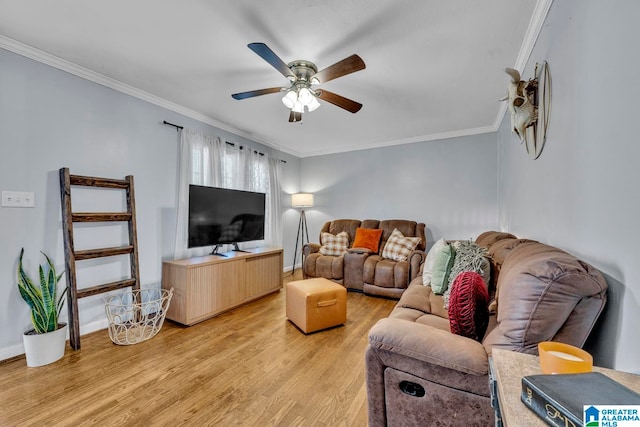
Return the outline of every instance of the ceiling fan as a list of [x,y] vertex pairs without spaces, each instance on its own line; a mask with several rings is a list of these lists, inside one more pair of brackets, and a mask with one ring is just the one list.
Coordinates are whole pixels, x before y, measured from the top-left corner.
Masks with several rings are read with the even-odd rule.
[[362,108],[362,104],[329,91],[322,89],[313,89],[312,85],[323,83],[366,68],[364,61],[356,53],[318,72],[316,65],[306,60],[298,60],[285,64],[265,43],[252,43],[247,46],[290,80],[290,87],[274,87],[232,94],[233,99],[239,100],[274,93],[285,93],[282,101],[285,106],[290,109],[289,122],[300,122],[306,106],[307,111],[313,111],[320,106],[318,99],[328,102],[353,113],[357,112]]

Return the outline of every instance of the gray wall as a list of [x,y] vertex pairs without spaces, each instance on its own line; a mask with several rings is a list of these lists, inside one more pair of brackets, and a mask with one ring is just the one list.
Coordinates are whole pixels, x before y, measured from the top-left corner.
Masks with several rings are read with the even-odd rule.
[[[135,177],[140,273],[142,286],[159,286],[162,259],[172,258],[175,232],[176,177],[179,136],[175,129],[161,124],[165,120],[264,151],[285,160],[283,184],[286,191],[296,192],[299,181],[299,159],[270,149],[175,113],[4,50],[0,49],[0,190],[35,191],[36,208],[0,208],[0,307],[0,360],[23,352],[21,334],[30,327],[29,313],[17,290],[15,274],[20,247],[25,247],[25,268],[37,280],[37,265],[45,261],[38,251],[46,252],[60,270],[64,270],[64,258],[58,177],[58,169],[67,166],[73,174],[119,178],[131,174]],[[108,261],[79,263],[78,278],[82,287],[106,280],[117,280],[128,274],[128,262],[124,256]],[[76,249],[117,245],[127,236],[123,226],[105,227],[76,227]],[[73,197],[74,211],[122,210],[122,195],[103,190],[87,193],[80,189]],[[106,323],[101,296],[80,300],[81,333],[106,327]],[[288,251],[285,258],[285,265],[291,264],[292,254]],[[297,217],[292,225],[286,223],[284,229],[297,227]]]
[[608,307],[590,344],[598,364],[628,371],[640,371],[640,342],[638,331],[640,324],[640,265],[638,255],[640,200],[638,196],[640,146],[635,125],[639,109],[636,96],[640,96],[639,55],[631,47],[640,37],[637,19],[640,14],[640,3],[632,0],[609,2],[564,0],[554,2],[523,76],[529,78],[537,61],[548,60],[552,80],[552,108],[547,144],[540,158],[534,162],[527,158],[523,148],[510,132],[509,116],[506,116],[498,133],[499,179],[498,194],[500,225],[505,230],[560,247],[591,262],[604,273],[610,286]]
[[419,143],[305,158],[301,162],[301,187],[303,191],[315,193],[316,206],[307,211],[311,241],[317,242],[319,231],[325,221],[336,218],[373,219],[408,219],[426,223],[428,247],[441,237],[448,239],[464,239],[475,238],[480,232],[497,228],[497,197],[496,188],[497,176],[496,139],[494,133]]

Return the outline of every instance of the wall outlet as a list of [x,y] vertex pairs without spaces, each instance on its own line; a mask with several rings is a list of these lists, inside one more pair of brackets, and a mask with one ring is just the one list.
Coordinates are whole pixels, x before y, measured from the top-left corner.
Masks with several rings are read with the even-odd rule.
[[2,207],[35,207],[35,193],[33,192],[2,191],[2,199],[1,203]]

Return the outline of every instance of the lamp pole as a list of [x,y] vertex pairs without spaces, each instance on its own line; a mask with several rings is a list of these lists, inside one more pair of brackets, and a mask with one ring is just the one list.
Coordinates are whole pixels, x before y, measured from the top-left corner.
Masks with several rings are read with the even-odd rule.
[[294,254],[293,267],[293,272],[295,272],[297,256],[298,252],[298,246],[300,242],[300,244],[302,268],[304,269],[304,254],[302,251],[304,247],[305,243],[305,235],[306,237],[306,242],[309,243],[308,230],[306,221],[306,217],[304,209],[301,209],[300,214],[297,234],[296,243]]
[[292,207],[296,208],[300,208],[300,214],[296,239],[296,244],[295,246],[292,270],[292,274],[295,273],[298,250],[300,246],[302,267],[304,276],[304,255],[303,250],[305,243],[305,236],[306,238],[306,243],[309,243],[308,229],[306,220],[305,207],[313,207],[314,202],[313,194],[307,193],[297,193],[291,195]]

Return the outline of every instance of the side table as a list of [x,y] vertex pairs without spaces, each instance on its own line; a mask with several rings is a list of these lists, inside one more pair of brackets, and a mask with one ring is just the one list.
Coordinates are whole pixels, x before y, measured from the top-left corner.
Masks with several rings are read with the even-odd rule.
[[[520,401],[522,376],[541,374],[538,356],[497,349],[493,349],[489,362],[490,374],[489,372],[492,403],[496,412],[496,426],[546,426],[547,424]],[[635,391],[640,392],[640,375],[598,367],[593,367],[593,371],[602,373]]]

